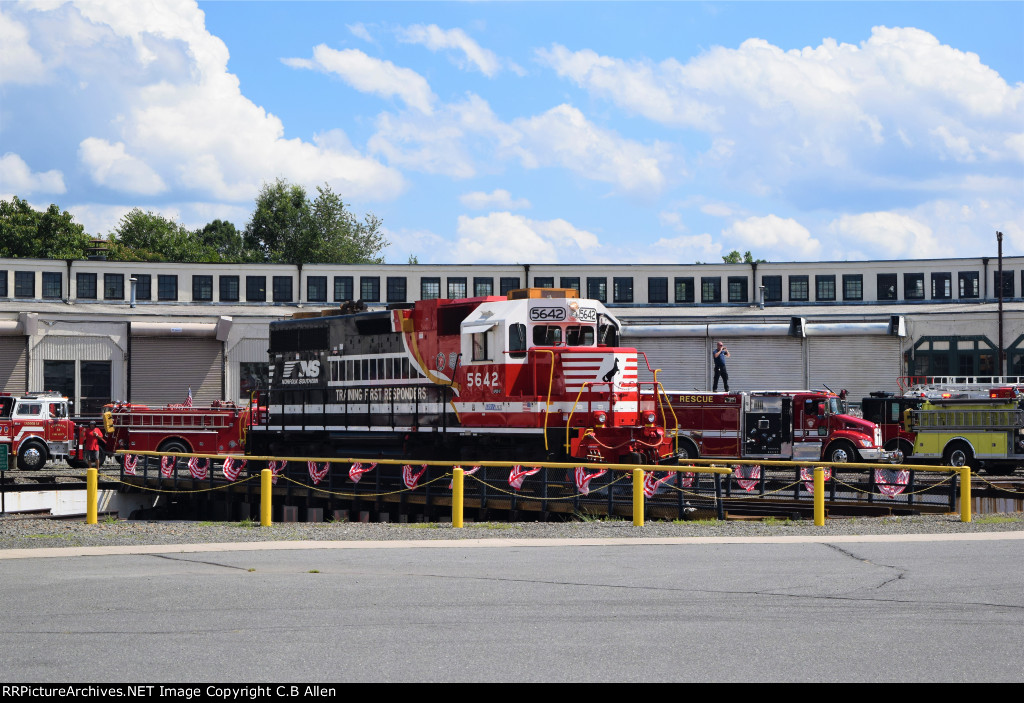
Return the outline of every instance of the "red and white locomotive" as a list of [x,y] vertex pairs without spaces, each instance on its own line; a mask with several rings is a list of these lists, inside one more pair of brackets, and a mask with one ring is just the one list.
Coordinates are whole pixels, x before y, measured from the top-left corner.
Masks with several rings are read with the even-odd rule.
[[298,453],[313,456],[379,456],[470,459],[585,459],[596,462],[665,463],[675,459],[674,441],[665,433],[664,410],[668,401],[653,382],[638,381],[638,350],[618,345],[620,324],[600,302],[578,298],[573,289],[523,289],[498,297],[424,300],[383,311],[342,314],[338,311],[270,323],[271,382],[257,402],[268,409],[264,418],[250,430],[245,451],[252,455],[286,455]]

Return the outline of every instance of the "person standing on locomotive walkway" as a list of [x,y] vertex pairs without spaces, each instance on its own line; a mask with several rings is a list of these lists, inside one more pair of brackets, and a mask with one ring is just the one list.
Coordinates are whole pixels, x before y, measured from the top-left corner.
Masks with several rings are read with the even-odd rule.
[[727,348],[722,341],[716,342],[716,349],[712,352],[714,367],[713,392],[717,392],[719,377],[724,381],[724,390],[729,393],[729,380],[725,358],[731,356]]

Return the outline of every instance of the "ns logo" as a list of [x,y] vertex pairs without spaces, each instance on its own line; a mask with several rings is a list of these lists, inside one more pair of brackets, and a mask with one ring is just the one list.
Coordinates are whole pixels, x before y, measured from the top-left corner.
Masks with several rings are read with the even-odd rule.
[[320,360],[300,360],[298,361],[288,361],[284,362],[283,373],[283,378],[292,378],[297,376],[299,378],[315,378],[319,377],[320,371]]

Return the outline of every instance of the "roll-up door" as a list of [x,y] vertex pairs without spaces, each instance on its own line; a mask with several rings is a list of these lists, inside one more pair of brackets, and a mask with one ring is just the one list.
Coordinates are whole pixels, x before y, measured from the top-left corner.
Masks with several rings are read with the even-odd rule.
[[[803,345],[801,338],[786,336],[752,336],[739,338],[710,338],[708,356],[710,360],[711,349],[717,341],[722,341],[731,353],[726,361],[731,391],[758,390],[789,390],[807,388],[804,370]],[[713,369],[709,360],[709,372],[706,389],[710,389],[713,377]],[[725,390],[720,382],[718,390]]]
[[208,405],[222,396],[223,356],[223,343],[214,339],[195,337],[132,337],[130,370],[131,386],[131,402],[152,405],[184,403],[191,387],[194,405]]
[[[706,344],[706,337],[633,337],[623,334],[622,341],[623,346],[632,346],[645,353],[652,369],[660,369],[658,380],[666,390],[703,390],[706,386],[707,365]],[[642,355],[638,353],[639,381],[652,381],[653,375],[648,371]]]
[[11,337],[0,337],[0,391],[10,393],[21,394],[27,391],[27,367],[26,336],[13,336]]
[[857,404],[872,391],[887,391],[898,392],[897,380],[901,374],[902,362],[900,337],[883,335],[865,335],[861,336],[812,336],[807,338],[808,348],[808,386],[821,389],[825,384],[836,392],[843,388],[848,389],[850,402]]

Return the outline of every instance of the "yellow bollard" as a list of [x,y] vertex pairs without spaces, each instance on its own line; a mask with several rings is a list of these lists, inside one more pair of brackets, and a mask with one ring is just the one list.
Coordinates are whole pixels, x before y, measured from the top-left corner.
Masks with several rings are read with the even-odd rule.
[[261,526],[270,526],[272,522],[272,472],[269,468],[261,470]]
[[814,522],[815,526],[823,526],[825,522],[824,493],[824,468],[819,466],[814,468],[813,485],[814,483]]
[[464,498],[464,470],[459,467],[454,467],[453,472],[453,487],[452,510],[452,523],[454,528],[463,528]]
[[98,510],[98,470],[90,467],[87,471],[87,500],[86,523],[92,525],[97,524]]
[[969,466],[965,466],[957,470],[960,472],[960,506],[961,522],[971,522],[972,518],[971,511],[971,474]]
[[643,490],[645,473],[643,469],[635,468],[632,473],[633,485],[633,525],[639,527],[644,526],[644,494]]

